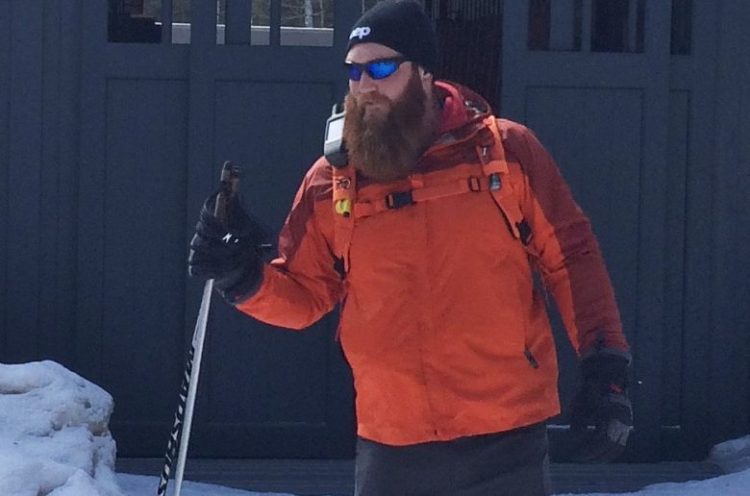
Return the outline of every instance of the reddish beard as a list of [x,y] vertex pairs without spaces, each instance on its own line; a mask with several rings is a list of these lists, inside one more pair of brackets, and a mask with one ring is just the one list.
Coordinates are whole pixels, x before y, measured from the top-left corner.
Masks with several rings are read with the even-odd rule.
[[[383,182],[404,178],[416,169],[419,158],[432,141],[436,127],[436,114],[431,107],[431,101],[427,98],[416,70],[411,76],[402,95],[394,101],[378,93],[364,94],[357,98],[348,93],[345,100],[346,110],[346,117],[344,129],[344,138],[349,154],[350,163],[359,171],[370,179]],[[366,108],[372,103],[376,103],[378,108]]]

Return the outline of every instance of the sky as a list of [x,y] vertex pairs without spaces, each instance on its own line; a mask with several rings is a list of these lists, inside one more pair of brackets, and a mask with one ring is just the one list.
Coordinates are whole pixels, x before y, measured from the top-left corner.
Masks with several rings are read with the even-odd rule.
[[[42,361],[23,364],[0,364],[0,495],[5,496],[132,496],[155,495],[159,477],[115,473],[116,444],[108,429],[108,422],[113,410],[113,399],[107,391],[52,361]],[[748,436],[718,444],[711,452],[710,460],[722,467],[726,475],[702,481],[658,484],[625,495],[636,496],[747,496],[750,492],[750,440]],[[184,496],[270,496],[272,493],[258,493],[186,481],[180,494]],[[590,493],[582,496],[603,496],[608,493]],[[171,481],[168,494],[172,494],[175,482]],[[273,496],[295,496],[279,493]]]

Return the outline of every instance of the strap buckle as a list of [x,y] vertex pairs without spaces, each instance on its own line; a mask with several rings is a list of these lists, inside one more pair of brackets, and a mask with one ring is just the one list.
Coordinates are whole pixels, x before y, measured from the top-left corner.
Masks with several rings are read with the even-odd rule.
[[475,176],[470,176],[467,180],[468,185],[471,192],[480,192],[481,190],[481,182],[479,177]]
[[489,175],[489,189],[492,191],[497,191],[501,189],[502,185],[502,181],[499,173],[493,173]]
[[525,246],[529,244],[533,235],[531,227],[526,220],[527,219],[522,219],[520,222],[516,223],[516,228],[517,226],[520,236],[520,240]]
[[415,203],[412,195],[412,191],[406,191],[402,192],[397,192],[389,194],[385,198],[385,202],[388,209],[398,209]]

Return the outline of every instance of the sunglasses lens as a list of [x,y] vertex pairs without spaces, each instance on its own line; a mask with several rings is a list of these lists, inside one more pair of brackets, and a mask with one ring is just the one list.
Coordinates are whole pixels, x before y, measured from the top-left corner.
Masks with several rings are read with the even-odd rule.
[[386,78],[391,75],[396,71],[398,67],[398,63],[395,61],[379,61],[368,64],[368,72],[374,80],[378,80]]
[[360,81],[362,74],[362,69],[356,65],[352,64],[347,64],[346,66],[347,68],[349,79],[353,81]]

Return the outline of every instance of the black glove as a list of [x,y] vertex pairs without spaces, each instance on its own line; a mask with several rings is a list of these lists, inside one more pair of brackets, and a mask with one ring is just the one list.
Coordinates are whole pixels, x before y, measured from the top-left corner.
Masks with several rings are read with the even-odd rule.
[[214,280],[214,286],[229,303],[235,304],[251,296],[261,284],[263,264],[261,242],[267,238],[267,231],[254,219],[245,212],[237,195],[233,196],[227,203],[226,208],[228,225],[213,214],[217,193],[210,196],[203,205],[196,228],[196,232],[190,243],[190,253],[188,259],[189,272],[191,276]]
[[[577,462],[604,463],[614,460],[625,448],[633,420],[632,406],[627,394],[628,382],[629,357],[602,351],[586,359],[581,363],[582,377],[582,387],[573,400],[571,417],[572,451],[572,459]],[[595,429],[589,430],[588,425],[593,425]]]

